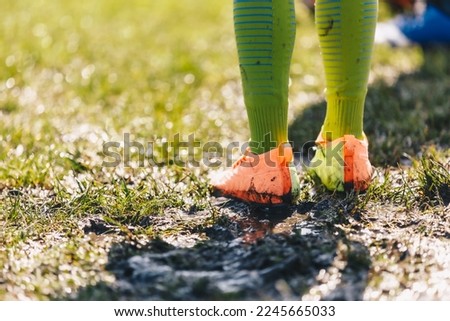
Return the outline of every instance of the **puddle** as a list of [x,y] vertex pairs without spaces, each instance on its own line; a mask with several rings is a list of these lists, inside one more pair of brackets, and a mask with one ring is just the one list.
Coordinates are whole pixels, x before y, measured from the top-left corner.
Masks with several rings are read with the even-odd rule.
[[[332,278],[339,279],[333,288],[323,293],[323,298],[346,299],[353,300],[362,298],[369,266],[368,261],[349,264],[349,258],[367,254],[363,246],[350,241],[329,222],[337,219],[327,215],[318,215],[323,204],[304,204],[274,212],[269,212],[259,208],[252,208],[237,202],[229,202],[221,207],[222,221],[203,230],[206,239],[197,241],[192,247],[175,246],[162,239],[154,241],[142,247],[123,242],[113,245],[109,254],[109,262],[106,268],[115,276],[116,282],[108,289],[119,299],[138,300],[297,300],[309,295],[316,295],[316,288],[322,285],[323,280]],[[311,214],[316,210],[316,219],[312,220]],[[92,289],[85,290],[92,294]],[[326,276],[318,277],[326,272]],[[351,277],[351,282],[345,281]]]

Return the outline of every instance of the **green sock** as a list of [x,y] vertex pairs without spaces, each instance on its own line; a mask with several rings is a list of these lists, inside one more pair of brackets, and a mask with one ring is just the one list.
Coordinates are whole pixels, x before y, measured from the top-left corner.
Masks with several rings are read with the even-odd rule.
[[288,141],[288,126],[287,122],[288,112],[288,89],[290,64],[295,38],[295,19],[294,0],[234,0],[234,21],[237,46],[245,101],[250,129],[250,146],[255,154],[263,153],[278,145]]
[[325,139],[335,139],[347,134],[351,134],[358,138],[363,138],[363,117],[365,100],[373,46],[373,42],[377,18],[378,0],[317,0],[315,13],[317,30],[325,69],[327,109],[325,120],[322,129],[322,133]]

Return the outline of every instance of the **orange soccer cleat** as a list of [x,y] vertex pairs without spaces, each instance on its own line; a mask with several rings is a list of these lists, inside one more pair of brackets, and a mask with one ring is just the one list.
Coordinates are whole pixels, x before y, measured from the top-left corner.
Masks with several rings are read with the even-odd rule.
[[259,155],[251,153],[250,148],[239,160],[234,163],[232,168],[219,177],[212,178],[212,183],[216,192],[224,196],[233,197],[247,202],[268,205],[277,205],[294,203],[298,199],[299,193],[299,179],[293,161],[293,156],[292,147],[288,144],[284,144],[267,152]]
[[368,153],[368,142],[365,136],[362,140],[358,139],[353,135],[349,135],[330,141],[325,141],[320,133],[316,141],[317,149],[316,153],[309,166],[309,171],[320,179],[323,184],[330,190],[342,191],[347,190],[363,191],[367,189],[370,183],[372,174],[372,167],[369,160]]

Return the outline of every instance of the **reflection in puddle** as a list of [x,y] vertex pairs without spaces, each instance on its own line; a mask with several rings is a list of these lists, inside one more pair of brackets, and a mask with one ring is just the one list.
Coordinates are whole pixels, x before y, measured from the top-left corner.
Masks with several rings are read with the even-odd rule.
[[[248,216],[244,217],[240,216],[234,216],[229,218],[238,224],[241,234],[242,243],[249,244],[253,244],[268,235],[275,234],[282,234],[288,236],[298,232],[299,226],[303,229],[311,231],[309,234],[318,232],[314,230],[313,224],[305,221],[308,218],[304,215],[296,213],[293,214],[289,213],[289,216],[283,215],[274,215],[271,217],[267,218],[268,216],[262,218],[259,216]],[[306,235],[302,231],[301,235]]]
[[304,236],[309,235],[318,235],[321,233],[321,229],[312,223],[307,221],[303,221],[298,223],[295,228],[299,233],[299,234]]

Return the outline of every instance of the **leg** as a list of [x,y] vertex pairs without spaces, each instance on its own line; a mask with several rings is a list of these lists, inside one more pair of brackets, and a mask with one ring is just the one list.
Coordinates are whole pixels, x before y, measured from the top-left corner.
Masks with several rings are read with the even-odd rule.
[[288,89],[290,64],[295,38],[295,19],[294,0],[234,0],[234,21],[237,45],[245,103],[250,127],[250,150],[233,167],[225,177],[213,179],[214,188],[223,195],[235,197],[250,202],[264,204],[272,204],[289,203],[297,199],[299,188],[298,176],[292,161],[292,149],[288,142],[288,126],[287,122],[288,110]]
[[363,132],[363,115],[377,16],[377,0],[317,0],[315,13],[316,17],[316,23],[325,70],[327,110],[321,134],[318,139],[318,150],[312,162],[312,171],[320,178],[327,188],[334,190],[344,190],[345,186],[360,190],[367,188],[371,174],[371,166],[368,160],[367,141]]
[[[275,147],[288,141],[287,130],[289,69],[295,38],[295,16],[293,0],[262,0],[256,1],[234,0],[234,18],[236,39],[245,101],[249,122],[252,152],[259,154],[266,152]],[[270,146],[267,141],[273,141],[275,146]]]

